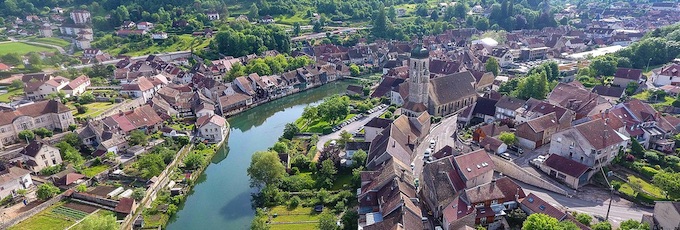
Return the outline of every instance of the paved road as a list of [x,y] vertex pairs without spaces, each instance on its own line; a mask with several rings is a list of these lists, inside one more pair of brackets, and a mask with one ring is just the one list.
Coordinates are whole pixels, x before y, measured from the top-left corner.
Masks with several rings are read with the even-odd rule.
[[[589,201],[576,198],[572,198],[538,188],[519,182],[526,194],[533,193],[554,206],[564,210],[582,212],[587,213],[593,216],[595,215],[605,217],[607,212],[609,201],[597,202]],[[617,196],[614,196],[609,217],[611,222],[614,227],[618,227],[621,222],[630,219],[640,221],[643,214],[651,214],[654,210],[647,208],[637,207],[636,205]]]
[[433,138],[436,142],[434,150],[431,152],[433,153],[447,145],[455,148],[460,146],[460,144],[455,137],[455,133],[457,130],[457,116],[455,115],[441,121],[441,123],[431,129],[430,133],[424,138],[422,144],[416,147],[416,152],[415,157],[413,160],[414,169],[413,173],[416,178],[419,178],[420,174],[422,173],[424,161],[424,154],[426,149],[429,148],[430,142]]
[[340,138],[340,134],[343,130],[351,133],[356,131],[367,123],[374,118],[380,116],[383,112],[387,110],[387,106],[386,108],[380,110],[372,113],[363,118],[351,123],[337,131],[327,135],[320,136],[317,144],[317,148],[319,152],[323,151],[324,145],[327,141],[338,139]]

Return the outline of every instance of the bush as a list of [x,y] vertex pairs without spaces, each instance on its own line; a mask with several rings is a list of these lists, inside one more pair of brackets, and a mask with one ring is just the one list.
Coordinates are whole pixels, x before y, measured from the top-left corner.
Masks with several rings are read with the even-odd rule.
[[625,158],[626,160],[626,161],[630,162],[634,162],[635,160],[635,156],[631,154],[627,154]]
[[645,177],[649,178],[653,178],[659,171],[653,168],[646,166],[645,166],[640,169],[640,173],[644,175]]
[[655,152],[649,151],[644,153],[644,158],[651,162],[653,162],[655,163],[659,161],[659,155]]
[[288,208],[291,209],[297,208],[301,202],[301,201],[300,197],[296,196],[294,196],[289,200],[288,204]]
[[611,183],[614,190],[618,191],[621,187],[622,186],[622,182],[618,181],[612,181],[612,183]]
[[332,133],[332,127],[328,126],[326,127],[324,127],[322,131],[322,134],[325,135]]
[[61,165],[56,165],[44,168],[40,171],[40,174],[44,176],[48,176],[53,175],[57,173],[62,171],[63,169],[63,165],[59,164]]
[[652,204],[653,204],[655,200],[659,200],[658,199],[647,194],[643,192],[639,192],[636,196],[635,198],[639,201],[643,203]]

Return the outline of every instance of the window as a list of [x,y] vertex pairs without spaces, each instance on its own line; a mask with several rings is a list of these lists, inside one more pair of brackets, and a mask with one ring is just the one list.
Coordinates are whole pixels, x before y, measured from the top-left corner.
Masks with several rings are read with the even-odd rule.
[[573,157],[573,152],[570,152],[569,155],[571,157]]
[[573,149],[575,147],[575,143],[573,142],[572,141],[569,147],[571,149]]
[[46,159],[46,157],[43,153],[43,155],[41,155],[42,159]]
[[581,163],[582,161],[583,163],[584,158],[582,155],[580,158]]

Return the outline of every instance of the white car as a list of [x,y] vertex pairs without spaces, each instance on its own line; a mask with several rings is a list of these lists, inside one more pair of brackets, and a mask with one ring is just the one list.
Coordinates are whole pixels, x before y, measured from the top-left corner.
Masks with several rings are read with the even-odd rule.
[[430,144],[429,148],[434,149],[436,144],[436,142],[433,138],[430,142]]
[[424,153],[424,157],[422,158],[426,159],[430,159],[429,158],[432,152],[432,149],[428,148],[427,148]]

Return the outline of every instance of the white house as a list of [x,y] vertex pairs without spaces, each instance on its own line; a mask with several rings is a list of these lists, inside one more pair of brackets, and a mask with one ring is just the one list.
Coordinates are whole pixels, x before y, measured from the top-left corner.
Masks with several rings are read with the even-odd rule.
[[507,67],[514,63],[515,56],[513,54],[510,50],[509,48],[501,47],[495,47],[497,48],[493,48],[490,54],[492,56],[496,59],[501,67]]
[[91,83],[90,78],[84,75],[81,75],[75,79],[70,81],[66,86],[62,88],[62,90],[66,95],[66,97],[75,96],[77,96],[83,94],[90,85]]
[[16,167],[10,167],[6,165],[2,164],[0,167],[0,183],[0,187],[3,188],[0,192],[0,197],[6,197],[12,195],[16,195],[17,190],[22,189],[27,189],[33,185],[32,179],[28,170]]
[[139,77],[136,81],[128,83],[122,84],[120,93],[127,95],[133,98],[138,98],[142,97],[147,101],[151,99],[158,88],[154,86],[154,85],[150,80],[145,77]]
[[654,85],[658,86],[669,85],[676,85],[680,84],[680,64],[672,64],[662,68],[661,70],[652,74],[652,78],[654,82]]
[[152,33],[151,37],[153,38],[151,39],[158,40],[163,40],[168,38],[168,34],[164,32],[160,32],[156,33]]
[[210,142],[217,143],[221,141],[226,138],[228,131],[228,125],[226,119],[220,116],[216,115],[207,116],[199,117],[196,122],[196,127],[198,128],[200,137]]
[[212,21],[216,20],[220,20],[220,16],[218,12],[214,11],[209,11],[211,12],[207,12],[206,15],[208,18],[208,19]]
[[136,26],[138,30],[149,30],[153,28],[154,26],[154,24],[149,22],[139,22],[141,23],[137,23]]
[[71,20],[72,19],[75,24],[85,24],[89,22],[91,18],[91,15],[89,11],[83,10],[75,10],[70,13]]
[[52,100],[45,100],[19,107],[14,110],[8,110],[0,111],[0,147],[18,141],[17,135],[20,131],[27,130],[33,130],[39,128],[45,128],[49,130],[67,130],[69,125],[75,124],[72,114],[72,110],[58,101]]
[[616,156],[621,148],[626,147],[630,138],[618,132],[607,125],[605,120],[598,119],[577,125],[569,129],[556,133],[551,138],[551,143],[549,152],[559,155],[585,165],[594,170],[599,170],[600,167],[608,165]]
[[61,164],[62,160],[59,149],[55,147],[51,146],[46,143],[42,141],[33,140],[20,152],[23,158],[22,161],[30,170],[36,173],[45,168]]
[[26,83],[25,92],[28,99],[33,100],[40,100],[45,98],[49,95],[60,91],[69,84],[70,80],[60,76],[58,76],[43,82],[30,82]]

